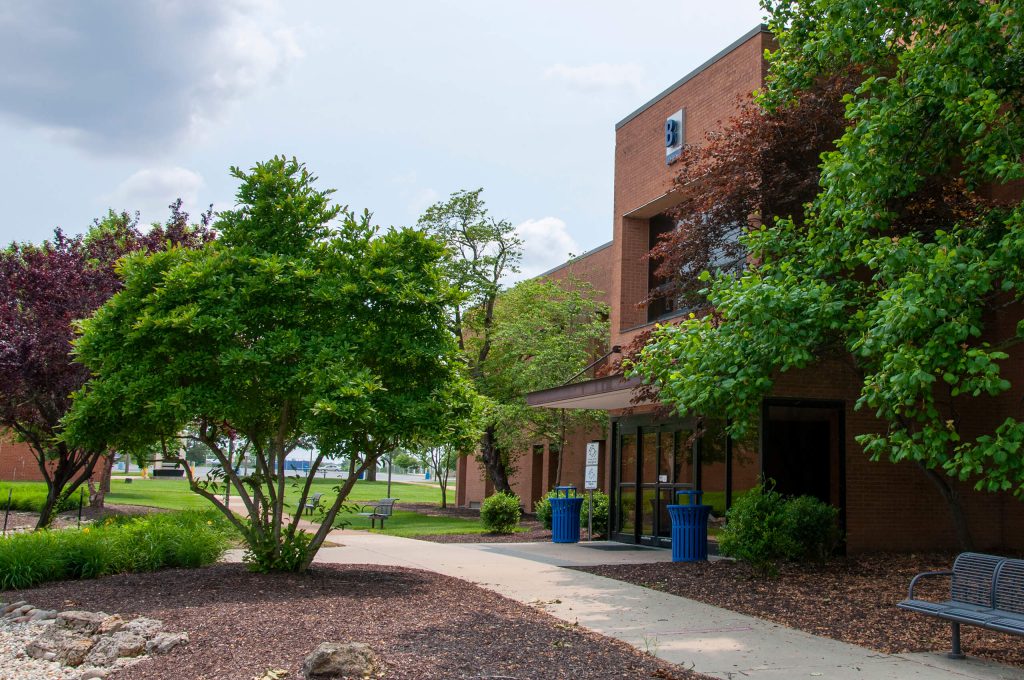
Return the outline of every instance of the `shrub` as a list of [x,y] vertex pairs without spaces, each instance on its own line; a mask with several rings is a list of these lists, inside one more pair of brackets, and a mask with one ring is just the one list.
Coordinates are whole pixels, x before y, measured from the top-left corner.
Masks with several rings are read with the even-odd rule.
[[513,494],[502,492],[486,498],[482,504],[480,516],[484,527],[493,533],[506,534],[513,533],[519,523],[521,515],[520,499]]
[[[609,496],[596,489],[593,495],[593,531],[595,536],[607,537],[608,531],[609,507],[610,507]],[[544,528],[550,530],[552,526],[550,499],[556,496],[556,492],[552,490],[548,494],[537,501],[534,506],[534,511],[538,520],[543,524]],[[581,513],[580,524],[582,529],[587,529],[587,501],[585,500]]]
[[802,496],[786,501],[784,525],[788,541],[786,558],[792,560],[811,560],[823,562],[834,552],[840,541],[841,535],[838,526],[838,509],[812,496]]
[[162,513],[136,517],[109,518],[101,523],[79,529],[47,530],[30,533],[20,533],[0,539],[0,590],[28,588],[49,581],[91,578],[117,573],[141,572],[173,567],[197,567],[217,561],[228,547],[232,528],[218,512],[185,511],[176,513]]
[[773,574],[777,572],[776,562],[780,560],[827,559],[841,538],[836,524],[838,510],[813,497],[803,496],[793,499],[787,499],[773,489],[757,486],[738,498],[726,514],[727,523],[719,536],[719,550],[724,555],[733,557],[748,563],[762,574]]

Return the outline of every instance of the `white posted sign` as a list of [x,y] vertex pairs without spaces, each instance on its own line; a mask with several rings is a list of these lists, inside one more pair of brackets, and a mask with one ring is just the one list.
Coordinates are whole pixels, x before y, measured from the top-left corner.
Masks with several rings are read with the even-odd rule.
[[588,442],[586,449],[586,463],[584,481],[584,490],[595,490],[598,486],[598,470],[600,446],[599,442]]

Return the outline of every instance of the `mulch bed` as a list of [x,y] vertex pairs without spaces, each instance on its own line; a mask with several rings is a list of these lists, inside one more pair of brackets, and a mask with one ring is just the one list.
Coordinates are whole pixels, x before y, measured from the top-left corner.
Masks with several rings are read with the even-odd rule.
[[642,654],[628,645],[559,621],[546,613],[450,577],[417,570],[364,565],[325,565],[302,575],[263,575],[250,573],[240,564],[222,564],[200,569],[112,576],[96,580],[59,583],[24,592],[0,594],[0,600],[27,600],[40,607],[95,610],[161,619],[169,631],[186,630],[192,639],[187,646],[112,674],[117,680],[246,679],[270,669],[285,669],[300,679],[302,659],[322,641],[359,641],[369,643],[384,665],[384,678],[399,680],[502,678],[509,680],[565,678],[657,678],[675,680],[706,678]]
[[[104,508],[98,509],[86,506],[82,508],[81,521],[84,523],[109,516],[120,515],[139,515],[157,512],[168,512],[167,510],[145,506],[106,504]],[[9,515],[7,527],[8,531],[34,529],[39,518],[39,514],[33,512],[11,511]],[[51,525],[53,529],[72,527],[78,524],[78,510],[76,509],[54,515]],[[3,521],[4,511],[0,511],[0,525]]]
[[[950,623],[898,609],[895,604],[906,598],[910,579],[920,572],[950,569],[955,555],[941,554],[902,555],[888,554],[845,558],[820,565],[783,564],[777,579],[757,578],[746,565],[727,560],[702,563],[666,563],[586,567],[580,570],[648,587],[764,619],[812,633],[890,653],[948,651],[950,646]],[[962,643],[965,654],[1024,668],[1024,646],[1020,638],[965,625],[962,629]],[[949,599],[949,579],[924,579],[915,590],[915,598],[938,600]]]

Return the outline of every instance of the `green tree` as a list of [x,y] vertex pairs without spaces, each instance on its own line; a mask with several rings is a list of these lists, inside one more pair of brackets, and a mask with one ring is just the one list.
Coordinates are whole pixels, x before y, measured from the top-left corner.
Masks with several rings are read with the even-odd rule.
[[743,237],[753,263],[742,275],[705,275],[712,312],[657,331],[633,370],[654,380],[662,400],[679,410],[728,416],[734,436],[749,432],[777,373],[808,366],[825,357],[846,357],[863,380],[857,407],[871,409],[880,420],[880,432],[857,437],[871,458],[916,462],[947,501],[959,541],[966,548],[972,543],[954,479],[973,481],[977,489],[1024,494],[1024,424],[1014,417],[964,419],[963,412],[987,413],[986,399],[1012,389],[1000,370],[1021,338],[1019,304],[1024,288],[1024,211],[1020,191],[1001,188],[1024,177],[1024,20],[1018,2],[881,1],[869,4],[836,0],[764,0],[780,49],[771,56],[770,83],[761,103],[770,110],[793,105],[801,93],[822,78],[854,68],[861,73],[859,85],[846,99],[847,128],[833,150],[823,155],[819,194],[803,216],[772,220]]
[[[444,246],[418,230],[402,229],[378,233],[365,213],[360,217],[330,202],[331,191],[314,188],[315,178],[299,161],[276,157],[247,171],[231,168],[240,183],[236,209],[222,213],[216,226],[222,238],[198,251],[172,249],[149,256],[129,256],[121,267],[125,288],[82,324],[75,351],[94,376],[76,396],[67,424],[69,439],[132,448],[163,438],[170,441],[190,429],[220,462],[223,479],[241,506],[237,516],[218,494],[219,484],[189,476],[190,488],[216,505],[244,536],[249,564],[259,570],[305,570],[330,530],[359,474],[377,463],[378,457],[401,446],[430,438],[459,425],[449,420],[460,404],[472,402],[473,392],[461,375],[456,344],[445,323],[452,300],[441,269]],[[300,509],[307,499],[317,468],[329,457],[348,461],[348,475],[313,535],[299,529]],[[285,471],[285,457],[299,445],[316,451],[309,475],[288,482]],[[235,436],[244,439],[256,469],[242,477],[231,460]],[[285,503],[289,482],[300,490],[297,507]],[[166,445],[170,455],[182,448]]]
[[[489,357],[495,329],[495,304],[502,287],[503,278],[518,271],[517,266],[522,254],[522,244],[509,221],[495,219],[490,216],[481,197],[482,189],[456,191],[449,198],[428,208],[417,222],[447,245],[446,275],[451,287],[463,294],[450,309],[449,324],[463,353],[471,376],[481,394],[490,397],[484,384],[485,365]],[[505,464],[507,458],[500,449],[496,436],[497,421],[492,418],[485,423],[479,445],[480,459],[497,490],[512,493],[508,478],[510,473]]]
[[[571,277],[563,281],[532,279],[521,282],[499,296],[495,308],[491,352],[482,367],[480,380],[481,390],[491,398],[496,442],[505,468],[512,471],[516,465],[512,453],[526,450],[538,439],[547,440],[558,457],[555,482],[560,483],[562,468],[562,454],[568,434],[579,428],[600,425],[607,421],[604,412],[575,409],[540,409],[527,406],[526,394],[585,378],[581,373],[607,347],[609,340],[608,309],[588,283]],[[471,336],[470,345],[482,341],[476,336]]]

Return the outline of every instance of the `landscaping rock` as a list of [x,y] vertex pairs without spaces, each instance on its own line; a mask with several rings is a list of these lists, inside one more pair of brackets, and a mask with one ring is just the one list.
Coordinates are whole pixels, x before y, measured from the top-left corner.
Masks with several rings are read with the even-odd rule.
[[83,636],[80,631],[55,626],[51,626],[25,647],[25,653],[31,658],[57,661],[68,666],[80,666],[96,641],[90,636]]
[[108,666],[113,664],[120,658],[127,658],[139,656],[146,651],[146,640],[141,636],[131,632],[121,631],[100,637],[84,661],[94,666]]
[[370,676],[375,672],[377,665],[376,657],[369,645],[357,642],[345,643],[325,642],[305,658],[303,666],[303,677],[307,680],[337,680],[343,678],[360,678]]
[[102,680],[108,677],[109,670],[101,668],[92,668],[84,671],[79,675],[78,680]]
[[145,645],[145,651],[150,654],[166,654],[176,647],[189,643],[189,637],[187,632],[175,633],[170,633],[162,632],[157,634],[149,641]]
[[55,610],[46,610],[36,609],[29,615],[29,621],[35,623],[55,620],[58,612]]
[[18,608],[27,604],[27,602],[23,601],[7,604],[3,608],[1,613],[5,615]]
[[163,627],[162,621],[157,620],[144,617],[139,617],[126,623],[122,626],[121,630],[138,634],[149,640],[162,631]]
[[97,631],[100,635],[115,633],[123,628],[125,621],[120,615],[114,615],[106,617],[101,623]]
[[94,634],[98,632],[102,624],[108,615],[102,612],[94,612],[70,610],[58,614],[56,618],[57,627],[88,634]]

